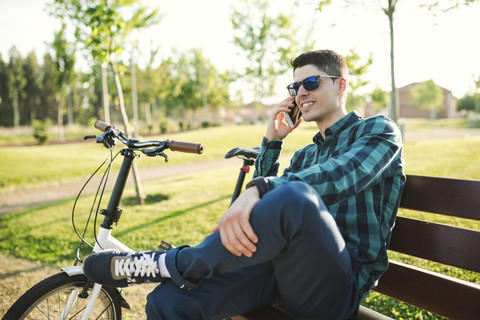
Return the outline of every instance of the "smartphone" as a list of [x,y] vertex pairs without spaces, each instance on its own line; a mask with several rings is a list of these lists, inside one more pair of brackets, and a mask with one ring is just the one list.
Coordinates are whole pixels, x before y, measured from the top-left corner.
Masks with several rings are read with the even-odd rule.
[[289,109],[291,109],[290,113],[284,112],[284,115],[288,125],[292,128],[293,128],[301,116],[302,114],[295,100],[293,100],[293,102],[294,106]]

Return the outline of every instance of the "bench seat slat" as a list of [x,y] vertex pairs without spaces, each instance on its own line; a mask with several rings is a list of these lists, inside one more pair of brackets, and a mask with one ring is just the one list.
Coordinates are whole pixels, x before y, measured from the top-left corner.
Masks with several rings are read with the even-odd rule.
[[480,272],[480,255],[476,254],[480,243],[480,231],[476,230],[466,229],[448,225],[435,223],[403,217],[397,217],[389,248],[391,250],[398,252],[468,270]]
[[382,277],[378,285],[374,290],[378,292],[446,317],[456,319],[477,319],[480,314],[480,285],[461,280],[398,262],[391,260],[387,271]]
[[480,181],[474,180],[455,179],[425,176],[411,175],[407,175],[407,182],[403,192],[400,207],[408,209],[437,213],[459,217],[480,220]]
[[281,306],[268,306],[237,316],[230,318],[233,320],[265,320],[269,319],[282,320],[293,320],[297,319],[292,316]]

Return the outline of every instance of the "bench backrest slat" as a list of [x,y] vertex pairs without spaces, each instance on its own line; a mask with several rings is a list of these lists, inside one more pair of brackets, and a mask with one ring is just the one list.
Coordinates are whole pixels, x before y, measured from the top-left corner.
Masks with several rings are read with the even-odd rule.
[[475,253],[479,252],[480,238],[480,231],[461,228],[453,226],[435,223],[402,217],[397,218],[389,249],[398,252],[468,270],[480,272],[480,255]]
[[379,292],[444,316],[455,319],[478,319],[477,316],[480,315],[480,285],[473,284],[454,278],[441,275],[391,260],[388,271],[381,278],[379,284],[374,290]]
[[480,181],[423,176],[411,175],[407,175],[407,183],[403,192],[400,207],[415,210],[438,213],[448,215],[471,219],[480,220]]

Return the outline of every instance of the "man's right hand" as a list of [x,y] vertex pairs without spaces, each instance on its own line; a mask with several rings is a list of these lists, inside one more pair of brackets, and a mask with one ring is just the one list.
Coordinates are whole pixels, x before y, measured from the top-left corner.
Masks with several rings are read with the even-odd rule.
[[222,243],[225,248],[233,254],[239,256],[243,255],[250,258],[256,250],[256,243],[258,242],[258,238],[249,222],[251,212],[260,199],[257,187],[251,187],[246,190],[236,199],[218,222],[218,224],[213,228],[213,232],[219,231]]
[[268,141],[277,140],[282,140],[299,125],[302,121],[301,117],[295,125],[294,128],[290,128],[288,124],[284,121],[285,117],[283,113],[284,112],[290,113],[290,108],[293,104],[294,97],[290,97],[281,102],[275,106],[270,115],[266,135],[265,135]]

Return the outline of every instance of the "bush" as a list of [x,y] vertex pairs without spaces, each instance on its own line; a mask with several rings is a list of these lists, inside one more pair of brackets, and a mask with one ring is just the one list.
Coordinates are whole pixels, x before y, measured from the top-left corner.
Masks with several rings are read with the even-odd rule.
[[33,120],[32,122],[33,130],[33,135],[39,145],[44,144],[48,139],[48,134],[47,129],[51,124],[51,120],[47,119],[46,121],[37,120]]

